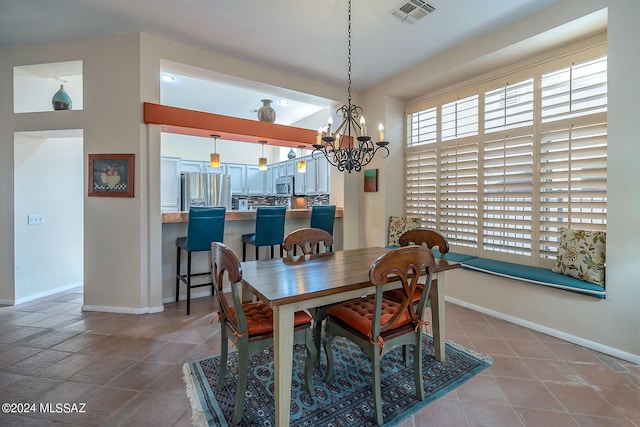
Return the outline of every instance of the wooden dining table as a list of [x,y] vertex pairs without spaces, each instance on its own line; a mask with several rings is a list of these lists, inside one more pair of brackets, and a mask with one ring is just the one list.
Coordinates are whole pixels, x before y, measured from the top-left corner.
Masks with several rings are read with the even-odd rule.
[[[375,293],[375,288],[369,281],[369,269],[377,258],[392,249],[381,247],[371,247],[310,255],[243,262],[243,287],[273,309],[274,328],[275,408],[276,426],[281,427],[289,427],[291,392],[293,339],[294,334],[293,321],[295,311],[321,306]],[[460,267],[459,263],[436,259],[436,268],[430,294],[433,338],[436,358],[441,361],[445,358],[444,315],[444,271]]]

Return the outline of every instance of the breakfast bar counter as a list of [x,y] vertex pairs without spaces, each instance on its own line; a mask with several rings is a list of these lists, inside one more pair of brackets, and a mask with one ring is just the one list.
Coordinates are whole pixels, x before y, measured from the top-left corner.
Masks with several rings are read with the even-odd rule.
[[[256,211],[254,210],[241,211],[235,210],[227,210],[225,218],[226,221],[245,221],[250,220],[254,221],[256,217]],[[167,212],[162,214],[162,224],[171,223],[184,223],[188,222],[188,211],[181,211],[179,212]],[[287,209],[286,214],[286,219],[301,219],[310,218],[311,212],[311,208],[307,209]],[[342,218],[343,214],[343,207],[337,207],[335,218]]]
[[[170,212],[162,213],[162,286],[163,302],[175,301],[176,261],[176,238],[187,235],[188,212]],[[223,242],[237,254],[242,255],[242,235],[254,232],[255,228],[256,210],[243,211],[235,210],[226,210],[225,225]],[[311,209],[286,209],[285,236],[292,231],[300,228],[309,227],[311,213]],[[341,250],[343,246],[343,208],[337,206],[334,224],[334,250]],[[193,272],[207,271],[209,267],[209,252],[195,252],[192,256]],[[201,297],[211,297],[211,287],[196,288],[192,293],[191,299]],[[268,258],[268,247],[262,247],[260,259]],[[186,271],[186,257],[183,255],[181,271]],[[180,299],[184,299],[185,289],[182,285]],[[254,251],[252,250],[248,260],[254,260]]]

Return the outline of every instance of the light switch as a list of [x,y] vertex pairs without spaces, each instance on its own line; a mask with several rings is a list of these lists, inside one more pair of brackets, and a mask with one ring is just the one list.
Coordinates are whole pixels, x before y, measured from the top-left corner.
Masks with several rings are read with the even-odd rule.
[[32,214],[28,215],[28,224],[31,225],[41,225],[45,224],[45,216],[42,214]]

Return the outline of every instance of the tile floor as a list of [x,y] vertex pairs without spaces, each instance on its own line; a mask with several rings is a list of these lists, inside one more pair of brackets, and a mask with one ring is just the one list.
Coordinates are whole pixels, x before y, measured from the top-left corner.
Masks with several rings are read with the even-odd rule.
[[[167,304],[163,313],[143,315],[127,315],[81,311],[82,291],[77,289],[16,306],[0,306],[0,402],[27,403],[45,404],[68,403],[61,411],[80,410],[79,404],[84,402],[84,413],[58,413],[0,414],[0,426],[41,426],[53,424],[87,426],[190,426],[191,411],[182,380],[182,366],[184,362],[219,352],[219,326],[210,322],[215,307],[213,298],[200,298],[192,301],[192,315],[185,316],[185,302]],[[640,427],[640,366],[613,358],[452,304],[446,304],[447,338],[470,349],[494,356],[494,365],[444,397],[432,403],[401,424],[402,427],[427,426],[459,427],[470,426],[509,427],[532,426],[617,426]]]

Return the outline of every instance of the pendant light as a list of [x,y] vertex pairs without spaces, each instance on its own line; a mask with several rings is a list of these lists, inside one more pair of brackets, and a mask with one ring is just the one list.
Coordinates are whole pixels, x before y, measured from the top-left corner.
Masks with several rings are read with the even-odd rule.
[[304,145],[297,146],[300,150],[300,158],[297,163],[297,172],[300,173],[306,173],[306,160],[301,157],[303,157],[302,152],[303,147],[304,149]]
[[262,146],[262,154],[260,158],[259,157],[258,168],[259,170],[263,170],[263,171],[267,170],[267,160],[264,156],[264,145],[268,142],[266,141],[259,141],[259,142]]
[[221,136],[217,135],[210,135],[214,140],[214,152],[210,154],[210,166],[213,167],[220,167],[220,158],[218,153],[217,152],[217,139]]

